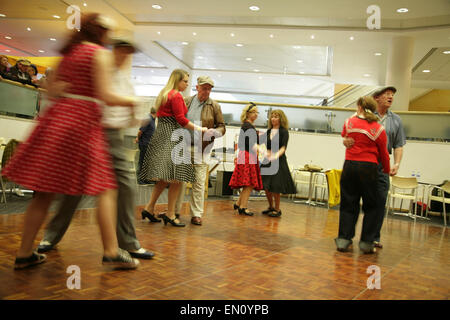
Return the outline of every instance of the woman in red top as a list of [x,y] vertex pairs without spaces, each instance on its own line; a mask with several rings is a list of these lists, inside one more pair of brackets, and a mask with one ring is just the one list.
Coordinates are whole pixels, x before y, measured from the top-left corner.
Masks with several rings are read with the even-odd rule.
[[25,220],[21,244],[15,263],[15,269],[23,268],[46,261],[46,256],[33,251],[33,243],[37,233],[45,218],[55,193],[71,195],[98,195],[98,218],[104,249],[103,263],[126,268],[136,268],[140,262],[131,258],[128,252],[118,248],[116,233],[116,223],[117,215],[116,206],[117,186],[106,139],[101,122],[102,114],[102,104],[133,107],[135,103],[133,99],[115,95],[109,89],[109,75],[107,71],[112,61],[111,53],[103,47],[108,39],[108,32],[111,28],[108,18],[95,13],[83,15],[79,31],[74,30],[73,34],[61,51],[63,58],[54,75],[55,80],[50,79],[49,91],[60,94],[41,116],[34,130],[24,143],[20,144],[17,150],[2,173],[14,182],[36,192],[35,196],[25,212]]
[[378,175],[377,166],[379,158],[383,166],[383,172],[390,173],[389,157],[386,146],[387,138],[384,127],[377,122],[378,118],[374,113],[377,105],[375,100],[371,97],[366,96],[359,99],[357,103],[357,114],[346,120],[342,133],[343,137],[352,137],[356,142],[351,148],[347,148],[343,170],[340,182],[341,194],[339,229],[339,235],[335,240],[338,251],[347,251],[355,234],[355,227],[360,211],[360,199],[363,199],[364,218],[359,247],[365,253],[371,253],[376,252],[373,243],[377,227],[377,214],[380,206],[384,206],[377,190],[377,183]]
[[168,202],[168,208],[167,215],[162,215],[165,224],[169,223],[180,228],[185,226],[175,215],[175,206],[180,188],[180,182],[194,182],[195,178],[194,171],[189,150],[190,145],[185,143],[188,138],[190,142],[190,134],[183,129],[196,130],[205,132],[208,128],[195,125],[185,117],[188,111],[182,95],[180,94],[188,87],[189,75],[186,71],[179,69],[175,69],[172,73],[166,86],[159,94],[155,103],[155,109],[157,110],[158,124],[147,149],[139,176],[140,180],[149,183],[153,181],[157,181],[150,200],[142,212],[142,219],[146,217],[152,222],[161,222],[154,216],[154,207],[160,195],[169,183]]

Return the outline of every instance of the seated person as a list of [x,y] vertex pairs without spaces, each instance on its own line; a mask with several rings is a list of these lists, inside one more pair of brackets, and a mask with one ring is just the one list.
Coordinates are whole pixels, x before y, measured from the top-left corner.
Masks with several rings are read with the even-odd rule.
[[31,81],[31,78],[28,72],[28,68],[31,64],[29,60],[21,59],[17,61],[15,66],[11,68],[10,69],[7,75],[7,78],[14,81],[23,83],[24,84],[33,85]]
[[30,76],[32,84],[36,86],[39,82],[38,78],[37,77],[38,71],[36,65],[32,64],[28,67],[27,71]]
[[7,74],[9,73],[10,67],[10,66],[8,62],[8,57],[4,55],[0,55],[0,79],[4,78],[7,79]]

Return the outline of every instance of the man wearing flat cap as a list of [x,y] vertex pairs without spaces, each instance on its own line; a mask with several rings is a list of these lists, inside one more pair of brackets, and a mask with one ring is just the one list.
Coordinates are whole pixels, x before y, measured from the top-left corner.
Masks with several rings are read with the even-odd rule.
[[19,59],[14,67],[11,67],[6,78],[17,82],[20,82],[24,84],[33,85],[31,81],[31,77],[28,72],[28,67],[31,66],[31,62],[28,60],[23,59]]
[[[117,235],[118,243],[120,248],[129,252],[134,258],[143,259],[151,259],[155,254],[141,247],[136,235],[134,222],[135,218],[135,196],[136,192],[135,175],[131,170],[130,163],[127,158],[124,144],[122,128],[128,127],[131,123],[131,115],[121,113],[120,110],[127,111],[129,108],[109,106],[104,108],[103,122],[115,173],[118,185],[117,208]],[[53,249],[56,244],[61,240],[69,225],[77,207],[82,197],[65,195],[56,213],[47,226],[43,239],[38,247],[38,252],[42,253]],[[111,78],[111,86],[117,94],[128,96],[134,96],[134,89],[126,72],[122,70],[126,61],[136,49],[132,42],[124,39],[116,39],[113,42],[114,71]]]
[[[406,138],[401,118],[396,114],[389,110],[393,102],[393,97],[397,90],[392,86],[388,86],[377,91],[372,95],[378,104],[376,113],[380,119],[379,123],[384,126],[388,140],[387,146],[389,154],[393,153],[394,159],[394,163],[389,174],[390,175],[383,173],[381,164],[378,164],[378,188],[380,196],[380,202],[377,226],[377,233],[375,237],[375,247],[382,248],[380,241],[380,233],[384,219],[385,211],[385,205],[390,186],[389,175],[393,176],[397,174],[399,169],[403,154],[403,147],[406,143]],[[344,145],[349,148],[353,145],[354,141],[349,140],[349,138],[345,138]]]
[[[200,76],[197,80],[197,94],[184,99],[188,109],[187,118],[194,123],[196,122],[203,127],[209,128],[201,137],[193,137],[194,133],[190,130],[191,138],[191,151],[195,174],[196,181],[192,184],[192,190],[190,198],[190,203],[191,223],[195,225],[202,225],[202,217],[204,209],[205,184],[208,170],[209,169],[208,160],[215,138],[223,136],[226,130],[224,121],[220,105],[209,97],[214,84],[213,80],[207,76]],[[178,217],[180,212],[185,192],[186,183],[183,183],[177,201],[175,212]]]

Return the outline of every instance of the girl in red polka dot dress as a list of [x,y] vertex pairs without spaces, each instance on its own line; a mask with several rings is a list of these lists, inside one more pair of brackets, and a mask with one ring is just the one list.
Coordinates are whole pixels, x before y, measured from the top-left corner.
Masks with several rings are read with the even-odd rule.
[[256,105],[251,103],[245,107],[241,115],[241,121],[243,124],[240,131],[238,146],[238,155],[236,160],[235,158],[235,168],[230,181],[229,186],[233,189],[243,188],[243,189],[238,200],[234,206],[234,210],[238,209],[239,213],[251,216],[254,214],[247,210],[248,200],[253,189],[262,191],[263,187],[260,171],[257,148],[259,139],[257,131],[253,124],[258,116],[258,109]]

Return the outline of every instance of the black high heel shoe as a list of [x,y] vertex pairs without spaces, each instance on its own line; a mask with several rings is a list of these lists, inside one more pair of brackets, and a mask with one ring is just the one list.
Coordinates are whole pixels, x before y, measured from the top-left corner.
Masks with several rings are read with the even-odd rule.
[[247,210],[247,208],[239,208],[238,211],[239,209],[239,214],[244,214],[249,216],[253,216],[254,214],[254,213]]
[[169,223],[173,226],[178,227],[185,227],[185,224],[180,222],[181,223],[177,223],[176,220],[175,222],[176,218],[175,219],[171,219],[165,215],[162,215],[162,218],[164,222],[164,225],[168,225],[166,224]]
[[141,212],[142,220],[145,220],[145,218],[148,218],[150,222],[161,222],[161,219],[156,218],[154,215],[149,212],[145,210],[144,210]]

